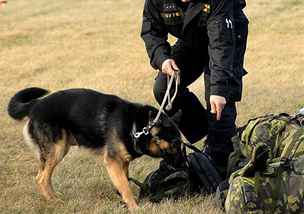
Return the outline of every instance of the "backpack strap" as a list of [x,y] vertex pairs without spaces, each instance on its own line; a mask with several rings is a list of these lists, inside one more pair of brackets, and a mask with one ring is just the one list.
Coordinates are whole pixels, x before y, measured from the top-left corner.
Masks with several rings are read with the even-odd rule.
[[280,157],[280,160],[284,162],[289,161],[293,158],[300,144],[304,142],[303,130],[302,129],[298,129],[293,135],[292,139],[285,147]]
[[292,136],[292,140],[287,144],[285,146],[279,158],[276,158],[272,160],[271,161],[268,165],[263,175],[268,176],[276,176],[278,175],[280,171],[292,170],[293,166],[292,164],[292,160],[296,153],[300,145],[304,143],[304,139],[303,130],[304,129],[300,128],[294,132]]
[[[243,129],[246,130],[246,134],[242,134],[241,137],[241,141],[246,144],[246,143],[248,144],[250,142],[252,135],[254,131],[257,126],[258,125],[263,122],[268,121],[270,122],[277,119],[284,120],[288,122],[290,122],[293,120],[291,116],[285,113],[281,113],[279,114],[267,114],[263,116],[257,117],[249,120],[245,126],[247,128]],[[277,132],[281,132],[283,130],[281,130]]]
[[259,168],[264,168],[264,166],[260,166],[262,163],[262,165],[266,164],[266,160],[269,156],[270,149],[268,145],[264,143],[259,143],[257,144],[256,144],[253,150],[251,155],[251,159],[249,160],[245,166],[238,170],[232,173],[229,179],[229,183],[236,177],[242,176],[243,177],[250,177],[255,175],[253,174],[257,171],[262,170]]

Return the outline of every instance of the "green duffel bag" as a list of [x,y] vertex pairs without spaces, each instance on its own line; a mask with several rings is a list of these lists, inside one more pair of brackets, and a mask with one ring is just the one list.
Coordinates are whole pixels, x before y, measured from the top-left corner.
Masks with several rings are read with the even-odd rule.
[[268,115],[250,120],[247,125],[243,127],[233,139],[235,150],[230,156],[228,165],[228,169],[231,173],[229,181],[229,188],[225,202],[225,212],[233,214],[277,213],[304,213],[304,116],[300,114],[293,116],[286,114],[281,114],[277,115]]

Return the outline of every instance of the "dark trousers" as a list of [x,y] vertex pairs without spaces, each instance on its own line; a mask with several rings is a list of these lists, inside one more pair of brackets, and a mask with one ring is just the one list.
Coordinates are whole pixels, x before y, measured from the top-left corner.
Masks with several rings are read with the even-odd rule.
[[[176,99],[174,100],[173,107],[168,114],[173,115],[177,110],[182,110],[182,116],[179,127],[184,134],[191,143],[194,143],[207,135],[207,151],[217,165],[225,167],[227,164],[228,157],[233,148],[230,138],[235,134],[235,129],[236,110],[235,103],[227,103],[221,115],[221,120],[217,121],[214,115],[210,113],[210,105],[209,101],[210,95],[210,73],[208,68],[209,58],[203,59],[202,56],[201,51],[190,49],[184,46],[183,42],[179,40],[172,48],[173,58],[180,69],[181,79]],[[189,85],[199,78],[204,72],[205,94],[205,99],[207,104],[206,109],[198,99],[188,88]],[[158,103],[161,104],[167,88],[167,77],[163,73],[159,72],[155,80],[154,89],[154,95]],[[171,93],[173,93],[174,86],[173,84]]]

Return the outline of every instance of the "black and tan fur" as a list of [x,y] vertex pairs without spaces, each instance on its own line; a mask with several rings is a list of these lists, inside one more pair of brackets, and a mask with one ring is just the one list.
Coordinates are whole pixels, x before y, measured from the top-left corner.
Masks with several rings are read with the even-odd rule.
[[[47,90],[39,88],[29,88],[21,91],[11,98],[8,108],[9,115],[16,120],[20,120],[26,117],[28,118],[23,131],[25,141],[36,153],[39,160],[39,167],[36,179],[39,192],[48,200],[55,198],[55,194],[52,188],[51,180],[52,174],[55,168],[69,151],[70,147],[76,145],[93,150],[96,154],[101,156],[110,177],[114,185],[118,190],[129,209],[137,208],[137,204],[130,189],[128,179],[128,168],[130,161],[145,154],[154,157],[158,157],[173,156],[180,151],[180,137],[177,131],[172,124],[171,120],[163,114],[158,122],[150,131],[148,135],[142,135],[139,139],[135,140],[133,136],[135,131],[141,131],[151,120],[157,114],[157,109],[151,106],[128,102],[116,96],[103,94],[99,92],[87,89],[70,89],[57,92],[49,95]],[[176,121],[180,115],[175,115],[172,119]]]

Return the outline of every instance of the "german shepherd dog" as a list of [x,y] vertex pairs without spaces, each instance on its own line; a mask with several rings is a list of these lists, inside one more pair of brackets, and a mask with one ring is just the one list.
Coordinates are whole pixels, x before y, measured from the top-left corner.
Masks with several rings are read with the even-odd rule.
[[151,106],[128,102],[114,95],[108,95],[89,89],[70,89],[56,92],[47,96],[49,92],[45,89],[32,87],[22,90],[15,94],[11,99],[8,106],[8,112],[11,117],[17,120],[27,117],[28,119],[23,130],[24,140],[36,153],[39,161],[39,167],[36,179],[39,192],[48,200],[55,198],[55,194],[52,187],[51,178],[53,171],[56,166],[64,157],[68,152],[70,147],[76,145],[93,150],[96,154],[101,156],[111,180],[130,210],[138,207],[138,206],[130,189],[128,179],[128,168],[130,161],[145,154],[154,157],[159,157],[174,156],[180,152],[180,136],[173,123],[179,120],[181,113],[178,113],[170,118],[162,114],[159,120],[149,131],[137,138],[134,136],[136,132],[141,132],[151,120],[157,114],[158,110]]

